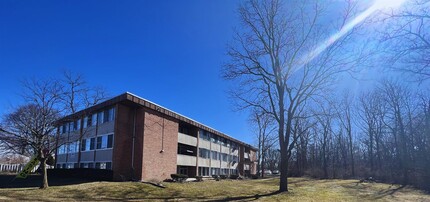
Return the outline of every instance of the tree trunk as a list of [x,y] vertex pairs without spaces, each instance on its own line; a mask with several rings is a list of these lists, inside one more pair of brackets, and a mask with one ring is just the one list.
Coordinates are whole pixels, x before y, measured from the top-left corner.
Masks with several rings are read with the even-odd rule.
[[287,155],[286,146],[285,149],[281,149],[281,167],[280,180],[280,184],[279,191],[282,192],[288,192],[288,159]]
[[40,189],[44,189],[48,188],[48,182],[47,171],[46,164],[47,158],[43,158],[41,161],[40,165],[42,169],[42,183],[40,187]]

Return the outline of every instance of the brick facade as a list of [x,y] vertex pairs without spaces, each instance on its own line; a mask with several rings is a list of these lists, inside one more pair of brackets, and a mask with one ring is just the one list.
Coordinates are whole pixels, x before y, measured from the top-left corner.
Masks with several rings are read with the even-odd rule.
[[[178,139],[180,124],[188,126],[187,135],[182,137],[189,137],[187,141],[196,142],[190,148],[196,152],[190,156],[180,155],[186,159],[196,161],[192,166],[187,166],[188,172],[193,175],[198,175],[199,149],[199,135],[201,130],[207,131],[216,136],[225,140],[235,142],[238,146],[239,151],[237,155],[239,160],[237,169],[241,175],[247,174],[255,174],[256,170],[255,163],[256,157],[254,148],[248,145],[223,134],[199,123],[175,113],[129,93],[125,93],[112,99],[62,119],[59,123],[69,122],[72,120],[81,120],[82,125],[85,117],[102,112],[106,108],[115,109],[115,118],[113,122],[106,122],[87,128],[88,132],[81,137],[86,138],[96,138],[100,135],[113,133],[113,147],[105,149],[92,149],[81,154],[81,148],[78,153],[57,156],[58,162],[57,166],[67,161],[67,157],[75,156],[80,158],[74,164],[79,166],[81,158],[88,161],[87,155],[94,155],[94,161],[87,164],[96,164],[98,159],[105,162],[110,162],[114,180],[120,181],[125,180],[162,180],[170,178],[170,175],[177,172],[181,164],[176,164],[182,159],[178,157],[179,147]],[[216,167],[221,168],[225,165],[231,165],[230,162],[223,162],[219,159],[220,165]],[[222,148],[220,144],[209,142],[210,144]],[[247,158],[246,160],[244,154],[247,151]],[[221,148],[214,151],[220,152]],[[209,157],[209,162],[214,161]],[[71,133],[70,137],[76,136]]]

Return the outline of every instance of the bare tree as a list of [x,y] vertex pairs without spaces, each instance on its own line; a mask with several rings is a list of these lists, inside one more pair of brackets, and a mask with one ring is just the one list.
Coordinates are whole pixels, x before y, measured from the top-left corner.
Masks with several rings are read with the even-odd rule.
[[348,139],[348,143],[349,153],[351,161],[351,174],[354,178],[355,174],[355,169],[354,154],[352,128],[352,111],[351,106],[352,108],[353,97],[347,92],[346,91],[342,100],[341,99],[340,107],[336,108],[337,110],[337,114],[342,127],[346,131]]
[[386,13],[384,20],[384,22],[388,26],[384,26],[383,35],[381,41],[389,54],[391,63],[390,68],[415,75],[414,80],[421,82],[430,79],[430,31],[428,28],[430,25],[430,0],[415,0],[413,1],[408,1],[402,11]]
[[3,147],[12,152],[31,156],[36,155],[40,163],[42,170],[43,182],[40,188],[48,188],[48,183],[47,178],[46,163],[52,156],[60,146],[81,140],[85,131],[82,132],[78,139],[69,138],[63,135],[61,136],[57,134],[57,120],[68,113],[74,113],[83,108],[99,102],[106,99],[106,92],[100,88],[92,88],[88,87],[82,75],[73,73],[70,71],[65,71],[63,79],[30,79],[22,81],[23,92],[21,95],[26,103],[17,107],[15,111],[7,115],[2,122],[0,129],[0,141]]
[[29,80],[23,83],[25,90],[23,94],[24,99],[28,103],[19,107],[13,112],[7,115],[6,116],[0,129],[0,140],[7,145],[9,149],[20,153],[36,155],[41,164],[43,181],[40,188],[47,188],[48,186],[46,163],[55,151],[57,143],[55,122],[61,117],[58,109],[58,105],[61,94],[61,85],[54,81],[45,81]]
[[61,96],[61,100],[64,106],[64,114],[71,114],[75,113],[79,110],[92,106],[100,102],[105,100],[108,96],[107,92],[104,88],[100,87],[92,87],[88,85],[85,79],[83,74],[74,72],[70,70],[63,70],[63,78],[59,81],[63,87],[63,96]]
[[271,117],[261,112],[254,110],[251,115],[251,119],[250,120],[252,124],[257,124],[256,128],[258,132],[256,133],[257,137],[258,145],[258,157],[257,155],[258,163],[257,168],[260,173],[261,177],[263,178],[264,176],[266,161],[267,152],[271,149],[273,149],[276,144],[276,137],[274,137],[273,133],[276,129],[273,125],[273,121]]
[[346,51],[346,42],[352,38],[351,31],[338,40],[333,40],[323,43],[333,31],[340,30],[350,15],[351,10],[346,8],[346,13],[340,14],[344,17],[337,29],[326,25],[329,16],[324,15],[324,7],[316,1],[293,1],[284,5],[282,1],[274,0],[263,1],[251,0],[246,2],[239,8],[239,12],[243,26],[242,32],[237,32],[235,36],[235,44],[231,45],[228,53],[231,58],[231,62],[225,66],[224,77],[240,82],[232,92],[232,96],[242,108],[257,108],[273,117],[277,125],[278,131],[278,138],[281,151],[281,175],[279,191],[288,191],[288,160],[296,142],[299,137],[293,137],[293,120],[300,117],[300,113],[304,106],[318,96],[324,95],[323,90],[328,88],[337,74],[346,71],[355,60],[352,60],[354,53]]

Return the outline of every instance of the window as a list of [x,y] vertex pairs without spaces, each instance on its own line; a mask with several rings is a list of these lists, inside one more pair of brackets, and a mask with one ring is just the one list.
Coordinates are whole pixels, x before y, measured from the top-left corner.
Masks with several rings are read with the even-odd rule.
[[97,143],[95,144],[97,144],[96,148],[99,149],[103,148],[102,147],[103,138],[104,137],[100,136],[98,137],[97,138]]
[[179,127],[179,133],[186,134],[190,135],[190,129],[186,126],[184,124],[180,124]]
[[208,158],[206,159],[210,158],[210,151],[206,149],[202,148],[199,148],[199,157],[204,158]]
[[73,132],[74,131],[75,131],[80,129],[80,125],[81,119],[77,119],[79,120],[76,120],[72,122],[71,121],[72,127],[71,126]]
[[209,168],[207,167],[199,167],[199,173],[198,171],[199,175],[200,176],[209,176],[210,175],[209,170]]
[[62,129],[61,134],[67,133],[68,131],[68,123],[66,123],[62,125]]
[[66,151],[67,146],[65,145],[61,145],[58,149],[58,154],[65,154],[67,150]]
[[95,114],[92,114],[91,119],[91,124],[89,125],[93,126],[96,126],[97,124],[97,113],[93,113]]
[[[89,139],[82,139],[81,144],[81,151],[87,151],[92,150],[95,148],[91,147],[91,140]],[[90,138],[93,139],[95,138]]]
[[86,141],[87,143],[86,139],[82,139],[81,144],[81,151],[86,151]]
[[211,138],[211,142],[216,143],[218,142],[218,137],[216,135],[212,134],[210,134]]
[[74,142],[69,143],[68,152],[69,153],[77,153],[79,148],[78,147],[79,143],[78,145],[78,141]]
[[111,134],[112,135],[108,135],[107,148],[112,148],[113,144],[113,135]]
[[91,138],[90,141],[90,150],[94,150],[95,148],[95,138]]
[[210,141],[209,133],[203,130],[200,130],[200,134],[199,132],[200,136],[200,138],[204,140]]
[[212,156],[211,154],[212,159],[217,160],[218,160],[218,152],[216,151],[211,151]]
[[223,137],[219,137],[218,139],[218,143],[224,146],[225,144],[225,139]]
[[113,136],[112,134],[110,135],[105,135],[97,137],[97,147],[95,148],[100,149],[112,148],[113,142]]
[[[98,169],[111,169],[112,167],[112,163],[110,162],[96,162],[95,164],[95,168]],[[89,163],[88,167],[90,167],[90,164],[93,164],[91,163]]]
[[110,122],[114,120],[115,109],[114,107],[109,109],[108,109],[103,112],[103,123]]
[[97,122],[99,125],[103,123],[104,119],[104,112],[102,111],[101,113],[100,111],[97,115]]
[[89,126],[88,123],[88,116],[85,116],[83,120],[83,128],[87,128]]
[[188,168],[187,167],[179,166],[178,170],[177,170],[179,174],[188,175]]
[[178,149],[177,153],[180,154],[185,155],[196,156],[196,147],[191,146],[179,143],[178,144]]
[[228,160],[228,154],[223,153],[219,154],[221,155],[221,160],[227,162]]
[[219,175],[220,172],[220,168],[211,168],[211,175]]

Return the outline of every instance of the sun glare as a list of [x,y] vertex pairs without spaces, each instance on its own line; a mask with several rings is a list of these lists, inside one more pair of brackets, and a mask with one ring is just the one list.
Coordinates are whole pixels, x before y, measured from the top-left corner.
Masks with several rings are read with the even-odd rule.
[[391,9],[391,10],[399,8],[402,4],[406,2],[406,0],[375,0],[371,6],[362,12],[353,19],[346,24],[341,30],[331,36],[323,42],[315,49],[303,57],[301,58],[299,66],[292,72],[294,72],[298,70],[314,59],[331,45],[346,34],[351,30],[357,25],[362,22],[374,13],[378,11],[382,11],[386,10]]
[[372,5],[377,9],[381,10],[388,9],[395,9],[401,6],[407,0],[375,0],[374,4]]

